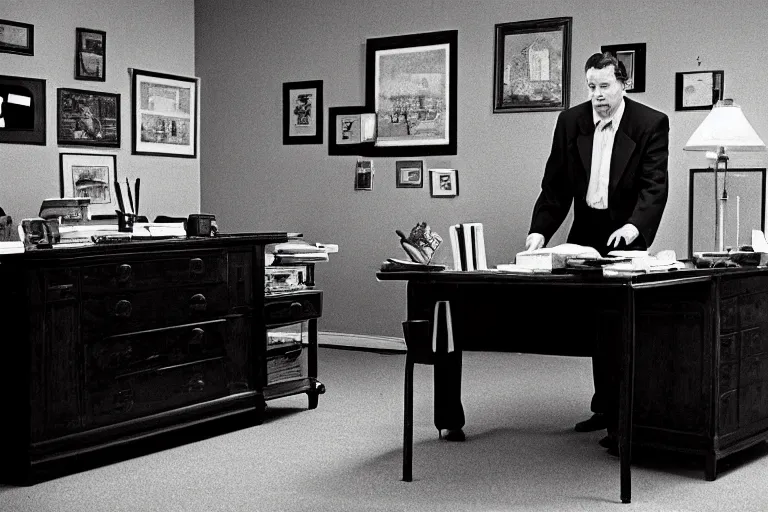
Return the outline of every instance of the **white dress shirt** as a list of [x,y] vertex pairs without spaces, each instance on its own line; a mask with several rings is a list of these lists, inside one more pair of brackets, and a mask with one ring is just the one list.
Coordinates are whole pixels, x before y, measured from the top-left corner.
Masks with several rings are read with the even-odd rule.
[[602,119],[593,109],[593,120],[596,125],[593,141],[591,170],[586,199],[587,205],[596,209],[608,209],[608,188],[610,176],[610,164],[616,131],[621,121],[625,105],[623,97],[612,118]]

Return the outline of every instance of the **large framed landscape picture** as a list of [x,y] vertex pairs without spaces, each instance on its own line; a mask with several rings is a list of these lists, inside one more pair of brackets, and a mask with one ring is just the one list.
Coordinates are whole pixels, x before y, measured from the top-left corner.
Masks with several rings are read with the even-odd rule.
[[366,107],[376,113],[376,139],[372,154],[378,156],[456,155],[456,116],[458,31],[445,31],[371,39],[366,42]]
[[132,73],[132,154],[145,155],[197,158],[197,116],[198,108],[197,79],[134,69]]

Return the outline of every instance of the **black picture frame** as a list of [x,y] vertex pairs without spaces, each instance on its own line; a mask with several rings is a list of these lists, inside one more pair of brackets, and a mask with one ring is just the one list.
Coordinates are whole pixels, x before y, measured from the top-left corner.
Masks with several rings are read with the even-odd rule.
[[675,78],[675,111],[710,110],[718,101],[723,99],[724,89],[724,70],[710,70],[705,71],[677,72]]
[[0,53],[9,53],[27,56],[34,56],[34,25],[10,20],[0,19]]
[[457,169],[443,168],[445,169],[430,169],[430,196],[434,198],[451,198],[459,196],[459,178]]
[[119,148],[121,144],[121,117],[120,113],[121,95],[117,94],[66,88],[57,88],[57,144],[67,146],[89,146],[109,148]]
[[625,91],[629,93],[638,93],[645,92],[646,88],[646,43],[632,43],[626,44],[605,45],[601,46],[601,52],[605,53],[609,53],[618,59],[626,68],[628,77],[626,85]]
[[493,113],[508,113],[546,111],[559,111],[569,109],[570,97],[571,51],[572,17],[560,17],[495,24]]
[[[736,250],[738,245],[751,245],[751,232],[759,222],[759,229],[765,232],[766,194],[766,168],[729,168],[727,174],[728,199],[723,221],[724,227],[724,247],[731,246]],[[720,228],[715,222],[715,209],[719,207],[718,197],[722,196],[722,186],[726,176],[722,168],[718,174],[718,192],[716,198],[714,184],[714,170],[710,168],[698,168],[689,170],[688,225],[688,257],[692,258],[693,252],[706,251],[716,251],[715,243],[716,237],[715,232]],[[744,211],[737,223],[735,213],[738,197],[744,197]],[[732,236],[738,223],[739,237]]]
[[[367,141],[363,141],[361,135],[361,125],[363,116],[369,114],[374,115],[365,106],[345,106],[343,107],[329,107],[328,112],[328,155],[353,155],[366,156],[370,155],[374,143],[373,140]],[[356,124],[346,129],[344,125],[350,123]],[[349,131],[348,136],[345,136],[345,131]]]
[[371,150],[371,156],[396,156],[409,157],[435,155],[457,155],[457,104],[458,30],[432,32],[368,39],[366,43],[366,107],[376,114],[376,140]]
[[79,27],[76,28],[75,67],[74,78],[78,80],[95,81],[105,82],[106,78],[106,31],[96,30]]
[[396,188],[423,188],[424,164],[424,160],[399,160],[395,162],[395,168]]
[[323,80],[306,80],[306,81],[283,82],[283,145],[312,144],[323,144],[324,117],[323,94]]
[[198,115],[199,107],[198,78],[174,75],[144,70],[132,69],[131,73],[132,83],[131,109],[132,129],[132,154],[148,156],[162,156],[182,158],[196,158],[198,141]]
[[2,117],[4,128],[0,129],[0,143],[9,143],[39,145],[46,145],[46,80],[42,79],[0,75],[0,96],[3,102]]

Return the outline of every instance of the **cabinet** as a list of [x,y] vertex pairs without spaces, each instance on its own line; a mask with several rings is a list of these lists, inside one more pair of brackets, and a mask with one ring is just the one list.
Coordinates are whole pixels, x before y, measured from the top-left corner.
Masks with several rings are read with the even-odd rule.
[[[4,286],[0,304],[6,323],[3,335],[4,356],[0,362],[0,399],[3,405],[6,435],[2,440],[3,463],[0,467],[4,481],[25,481],[49,463],[163,432],[240,413],[253,413],[259,422],[268,390],[272,394],[268,381],[267,330],[264,290],[264,245],[287,240],[283,232],[250,235],[128,242],[85,247],[42,250],[0,257],[0,277]],[[314,292],[319,317],[320,292]],[[302,384],[311,390],[309,372]]]

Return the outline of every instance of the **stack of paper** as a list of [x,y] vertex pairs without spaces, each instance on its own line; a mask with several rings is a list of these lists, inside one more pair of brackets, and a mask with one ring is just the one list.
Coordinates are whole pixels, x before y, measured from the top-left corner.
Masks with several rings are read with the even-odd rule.
[[594,258],[600,258],[600,254],[595,248],[574,244],[567,243],[548,248],[543,248],[516,253],[515,264],[519,267],[541,270],[549,270],[566,267],[566,263],[569,258],[581,258],[585,259]]
[[0,254],[7,254],[22,253],[25,251],[23,242],[19,241],[0,241]]
[[185,238],[187,235],[183,222],[170,222],[166,223],[150,222],[145,223],[134,223],[132,236],[135,238],[173,238],[178,237]]
[[449,231],[452,247],[454,266],[455,270],[486,270],[487,266],[484,240],[483,223],[463,223],[450,226]]
[[328,253],[334,252],[338,252],[338,245],[332,244],[312,244],[302,241],[291,241],[283,243],[275,244],[268,246],[266,252],[273,255],[274,259],[274,264],[290,264],[305,263],[326,262],[329,260]]

